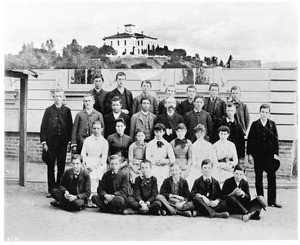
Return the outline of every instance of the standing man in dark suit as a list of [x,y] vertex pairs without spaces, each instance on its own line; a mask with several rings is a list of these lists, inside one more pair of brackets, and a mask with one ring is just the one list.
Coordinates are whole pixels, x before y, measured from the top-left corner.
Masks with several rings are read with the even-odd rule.
[[250,128],[248,139],[247,148],[248,160],[250,164],[254,163],[255,177],[255,183],[257,195],[264,195],[263,184],[263,171],[267,172],[268,188],[268,195],[267,199],[268,205],[274,207],[281,208],[282,206],[276,202],[276,172],[279,166],[279,143],[277,130],[275,122],[267,118],[269,117],[271,108],[268,104],[262,104],[260,107],[260,119],[253,122]]
[[[40,133],[40,137],[41,143],[43,147],[43,151],[49,151],[50,160],[47,164],[48,192],[49,192],[59,184],[60,179],[64,172],[65,166],[67,147],[71,139],[72,125],[72,117],[70,109],[63,104],[64,92],[62,89],[56,89],[54,92],[55,103],[51,106],[47,108],[44,114],[42,121]],[[57,164],[57,177],[55,182],[55,161]],[[47,197],[52,197],[48,193]]]
[[108,93],[106,101],[106,107],[109,111],[107,113],[111,112],[111,106],[112,98],[116,96],[118,96],[121,98],[122,104],[122,112],[129,116],[132,115],[132,109],[133,101],[133,97],[131,92],[125,88],[126,78],[126,74],[123,72],[118,72],[116,75],[117,88]]
[[126,124],[127,125],[124,133],[127,135],[131,134],[130,133],[130,117],[123,112],[122,112],[121,108],[122,104],[121,98],[119,96],[115,96],[112,100],[111,102],[112,112],[111,112],[104,117],[104,121],[106,126],[104,135],[106,139],[109,135],[116,133],[116,125],[115,120],[119,118],[123,118]]
[[105,107],[105,102],[108,92],[102,89],[102,84],[103,86],[104,80],[102,74],[100,74],[93,77],[94,89],[90,90],[88,93],[93,95],[94,97],[94,106],[93,104],[94,109],[101,113],[104,117],[107,113],[107,109]]
[[186,137],[187,138],[193,142],[191,143],[195,142],[196,138],[194,131],[194,128],[199,124],[201,124],[205,126],[207,134],[205,137],[206,140],[209,140],[212,135],[212,131],[213,127],[212,124],[212,120],[210,114],[202,109],[202,108],[204,104],[204,97],[199,95],[194,98],[194,109],[186,114],[184,118],[184,121],[187,128],[187,132]]
[[210,113],[212,120],[213,125],[221,118],[226,115],[226,105],[225,101],[224,101],[218,97],[219,91],[219,85],[216,83],[211,83],[209,87],[209,91],[210,97],[205,98],[205,103],[203,109],[208,112]]
[[177,107],[177,112],[184,117],[186,113],[194,109],[194,99],[197,93],[197,90],[195,86],[193,85],[188,85],[186,89],[187,99],[181,102]]
[[170,142],[177,137],[176,132],[176,128],[179,123],[184,123],[184,121],[183,117],[176,112],[175,113],[176,101],[174,97],[169,97],[167,98],[166,99],[166,106],[167,110],[158,116],[155,123],[162,123],[166,128],[166,132],[163,137],[169,142]]

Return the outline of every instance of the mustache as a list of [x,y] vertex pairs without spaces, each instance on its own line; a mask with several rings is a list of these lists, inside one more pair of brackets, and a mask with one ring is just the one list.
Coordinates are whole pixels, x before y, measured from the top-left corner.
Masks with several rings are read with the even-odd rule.
[[172,105],[171,105],[167,107],[169,108],[167,109],[171,108],[175,109],[176,108]]

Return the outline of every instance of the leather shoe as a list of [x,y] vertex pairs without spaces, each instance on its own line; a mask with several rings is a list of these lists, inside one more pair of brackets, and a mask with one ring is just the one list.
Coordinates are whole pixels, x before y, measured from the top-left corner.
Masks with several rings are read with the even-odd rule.
[[260,214],[259,210],[258,212],[257,210],[255,213],[251,215],[250,219],[256,220],[260,220],[261,219]]
[[273,207],[278,208],[282,208],[282,205],[279,204],[275,202],[276,203],[270,204],[267,205]]
[[197,211],[198,210],[192,210],[192,215],[193,217],[200,216]]
[[138,211],[136,211],[130,208],[128,208],[124,210],[123,213],[125,215],[129,215],[138,213]]
[[166,211],[163,209],[161,209],[159,213],[161,214],[159,215],[166,216]]
[[182,216],[188,217],[192,217],[192,215],[191,211],[179,211],[176,213]]
[[55,201],[50,202],[51,205],[55,207],[60,207],[61,206],[59,202]]
[[245,223],[246,222],[250,219],[252,214],[251,213],[247,213],[247,214],[242,215],[242,219]]
[[223,212],[217,213],[218,212],[214,213],[211,217],[212,218],[226,218],[226,220],[229,216],[229,213],[227,212]]

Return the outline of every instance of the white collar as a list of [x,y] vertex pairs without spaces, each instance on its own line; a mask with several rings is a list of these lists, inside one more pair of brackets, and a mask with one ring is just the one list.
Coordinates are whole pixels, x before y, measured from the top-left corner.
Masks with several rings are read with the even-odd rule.
[[146,116],[149,114],[149,110],[148,112],[144,112],[142,109],[141,112],[142,113]]
[[232,121],[228,119],[230,118],[226,117],[226,121],[228,122],[232,122],[233,124],[234,121],[234,117]]
[[267,120],[264,122],[260,119],[261,122],[264,127],[265,127],[268,120]]

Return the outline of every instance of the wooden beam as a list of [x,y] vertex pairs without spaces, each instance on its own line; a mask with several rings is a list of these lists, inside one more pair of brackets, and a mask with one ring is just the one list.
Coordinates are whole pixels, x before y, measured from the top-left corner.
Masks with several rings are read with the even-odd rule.
[[28,75],[23,73],[23,72],[16,71],[10,70],[5,70],[5,76],[10,77],[19,78],[28,79]]
[[27,113],[28,81],[28,75],[26,75],[26,78],[21,78],[20,85],[20,134],[19,155],[19,183],[21,186],[25,186],[27,181]]

